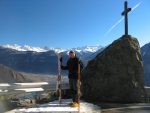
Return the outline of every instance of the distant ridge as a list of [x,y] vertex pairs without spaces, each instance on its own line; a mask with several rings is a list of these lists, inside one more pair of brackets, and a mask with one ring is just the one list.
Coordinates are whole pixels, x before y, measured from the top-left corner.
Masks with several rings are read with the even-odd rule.
[[16,82],[25,82],[26,80],[24,76],[20,73],[16,72],[13,70],[1,64],[0,65],[0,83],[7,82],[7,83]]

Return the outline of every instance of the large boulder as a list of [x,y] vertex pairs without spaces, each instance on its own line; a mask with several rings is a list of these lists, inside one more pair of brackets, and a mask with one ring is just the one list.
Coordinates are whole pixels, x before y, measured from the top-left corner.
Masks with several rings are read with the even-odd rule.
[[144,83],[143,79],[144,79],[143,65],[141,57],[140,48],[139,44],[137,39],[130,36],[122,36],[122,37],[115,41],[110,45],[103,51],[96,56],[97,57],[90,61],[89,62],[87,66],[84,70],[81,76],[81,80],[82,84],[81,87],[82,97],[86,100],[96,102],[102,101],[121,102],[136,102],[140,101],[144,93]]

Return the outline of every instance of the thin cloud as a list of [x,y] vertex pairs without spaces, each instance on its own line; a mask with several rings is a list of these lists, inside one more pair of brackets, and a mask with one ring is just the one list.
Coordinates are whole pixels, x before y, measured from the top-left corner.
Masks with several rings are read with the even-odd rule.
[[141,2],[137,4],[132,8],[131,13],[133,11],[140,6],[142,2]]
[[[105,33],[103,37],[106,37],[114,28],[124,20],[124,17],[123,17],[119,19],[114,25],[110,27],[106,33]],[[140,2],[134,6],[131,11],[132,12],[141,5],[142,2]]]
[[117,21],[108,31],[104,34],[104,37],[106,37],[118,24],[122,22],[123,19],[124,21],[124,17],[123,17]]

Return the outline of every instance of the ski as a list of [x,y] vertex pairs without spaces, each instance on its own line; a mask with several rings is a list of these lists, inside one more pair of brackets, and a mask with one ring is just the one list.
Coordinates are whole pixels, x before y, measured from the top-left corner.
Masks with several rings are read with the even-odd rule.
[[62,102],[61,88],[61,64],[60,60],[61,56],[61,48],[58,52],[57,57],[58,55],[58,75],[57,82],[56,91],[57,91],[59,95],[58,99],[59,101],[60,106]]

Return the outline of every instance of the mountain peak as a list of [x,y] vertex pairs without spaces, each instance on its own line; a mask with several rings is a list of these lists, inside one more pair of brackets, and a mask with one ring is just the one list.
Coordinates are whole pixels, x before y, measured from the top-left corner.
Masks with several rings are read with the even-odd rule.
[[78,52],[82,52],[80,51],[87,52],[95,52],[103,47],[99,45],[89,46],[86,45],[86,46],[74,48],[72,49]]
[[43,48],[37,47],[32,47],[28,45],[21,46],[16,44],[11,44],[13,45],[9,44],[5,44],[7,45],[2,45],[2,47],[7,48],[13,49],[19,51],[33,51],[40,52],[44,52],[47,51]]
[[[2,47],[12,49],[19,51],[30,51],[41,52],[45,52],[51,50],[56,51],[54,52],[58,53],[60,49],[58,48],[50,48],[46,46],[42,48],[43,47],[34,47],[27,45],[21,46],[17,44],[5,44],[7,45],[2,45]],[[86,46],[88,45],[81,47],[80,47],[69,49],[63,50],[65,49],[60,50],[63,52],[64,51],[73,50],[79,52],[95,52],[99,49],[103,47],[98,45],[90,46]]]

